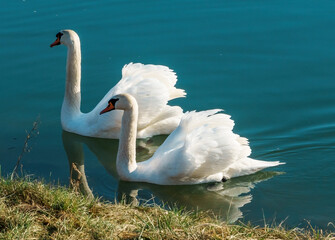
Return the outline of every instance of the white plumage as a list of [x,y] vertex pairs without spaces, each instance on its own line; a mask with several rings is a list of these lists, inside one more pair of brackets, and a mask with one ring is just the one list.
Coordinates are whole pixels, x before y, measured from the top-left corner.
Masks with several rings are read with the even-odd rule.
[[197,112],[194,111],[185,113],[178,127],[172,132],[161,146],[157,150],[151,158],[142,162],[136,163],[135,155],[137,111],[138,107],[135,98],[127,94],[119,94],[109,101],[109,106],[102,111],[102,113],[115,109],[122,109],[124,113],[122,121],[121,134],[117,159],[117,170],[122,180],[145,182],[166,185],[193,184],[212,182],[216,182],[234,177],[250,174],[265,168],[283,164],[277,161],[271,162],[256,160],[249,158],[251,151],[247,139],[239,136],[232,131],[234,123],[227,114],[220,113],[220,109]]
[[183,114],[182,109],[178,106],[172,106],[168,105],[168,101],[175,98],[184,97],[186,94],[183,89],[176,89],[177,76],[172,70],[165,66],[157,65],[146,65],[139,63],[131,63],[123,67],[121,80],[108,92],[91,112],[87,113],[81,113],[80,108],[81,94],[80,90],[81,72],[81,62],[80,41],[78,36],[73,30],[64,30],[57,34],[57,39],[51,46],[62,44],[68,46],[66,89],[61,114],[61,120],[63,129],[80,135],[104,138],[118,138],[120,132],[122,113],[121,111],[117,111],[101,116],[99,113],[102,107],[112,96],[122,93],[128,93],[135,97],[140,105],[139,111],[138,128],[137,137],[142,138],[160,134],[169,134],[177,127]]

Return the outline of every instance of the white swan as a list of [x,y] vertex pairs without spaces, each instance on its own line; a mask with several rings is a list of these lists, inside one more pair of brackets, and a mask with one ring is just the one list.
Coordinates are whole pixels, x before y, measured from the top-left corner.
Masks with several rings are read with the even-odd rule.
[[120,93],[128,93],[133,95],[140,104],[137,137],[142,138],[149,137],[154,135],[171,133],[178,125],[183,114],[182,108],[175,106],[166,105],[168,101],[175,98],[183,97],[187,94],[183,91],[185,90],[174,88],[177,80],[176,74],[166,66],[156,65],[145,65],[138,63],[125,65],[122,70],[122,78],[105,96],[90,113],[83,113],[80,111],[81,97],[81,89],[80,85],[81,77],[81,58],[80,41],[78,35],[72,30],[63,30],[56,35],[57,40],[49,46],[51,47],[62,44],[66,45],[68,48],[66,72],[66,88],[61,113],[61,121],[63,129],[67,131],[86,136],[105,138],[118,138],[121,126],[122,111],[117,111],[100,117],[99,111],[106,102],[113,96]]
[[166,185],[193,184],[222,181],[234,177],[250,174],[265,168],[283,164],[277,161],[271,162],[256,160],[247,157],[252,153],[247,140],[232,132],[234,123],[230,116],[222,113],[218,113],[219,109],[199,112],[189,112],[185,113],[179,125],[158,149],[150,159],[142,162],[136,163],[136,148],[135,150],[138,115],[138,105],[135,98],[128,94],[120,94],[109,100],[108,105],[100,114],[116,109],[124,111],[122,122],[121,132],[116,164],[118,174],[122,180],[130,181],[145,182]]

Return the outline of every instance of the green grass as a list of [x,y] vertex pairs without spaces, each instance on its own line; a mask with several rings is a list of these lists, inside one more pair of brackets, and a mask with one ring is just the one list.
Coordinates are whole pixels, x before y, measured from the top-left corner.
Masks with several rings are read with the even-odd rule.
[[89,199],[68,188],[51,186],[38,181],[32,181],[21,179],[11,181],[0,177],[0,239],[335,239],[335,234],[323,232],[312,228],[308,230],[296,229],[287,230],[281,226],[267,227],[263,228],[244,224],[229,225],[213,217],[209,212],[191,211],[175,208],[168,211],[157,206],[134,206],[123,203],[116,203],[104,202],[98,199]]

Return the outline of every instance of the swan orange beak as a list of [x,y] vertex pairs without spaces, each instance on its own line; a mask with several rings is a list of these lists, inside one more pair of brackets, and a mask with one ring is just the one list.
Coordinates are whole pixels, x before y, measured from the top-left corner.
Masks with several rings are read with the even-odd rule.
[[100,115],[113,110],[115,109],[115,106],[110,102],[109,102],[107,107],[100,112]]
[[61,44],[60,39],[60,37],[56,37],[58,38],[49,46],[51,47],[55,47],[53,46],[60,45]]

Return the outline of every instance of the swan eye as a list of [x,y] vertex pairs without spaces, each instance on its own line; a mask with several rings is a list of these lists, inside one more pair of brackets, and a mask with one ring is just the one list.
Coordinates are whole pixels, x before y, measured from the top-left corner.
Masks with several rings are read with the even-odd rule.
[[113,110],[115,109],[115,105],[116,101],[120,100],[118,99],[112,99],[108,101],[108,106],[100,112],[100,115]]
[[59,40],[63,34],[64,33],[58,32],[56,35],[56,36]]
[[114,106],[115,106],[115,103],[120,99],[116,98],[112,98],[109,102],[110,103]]

